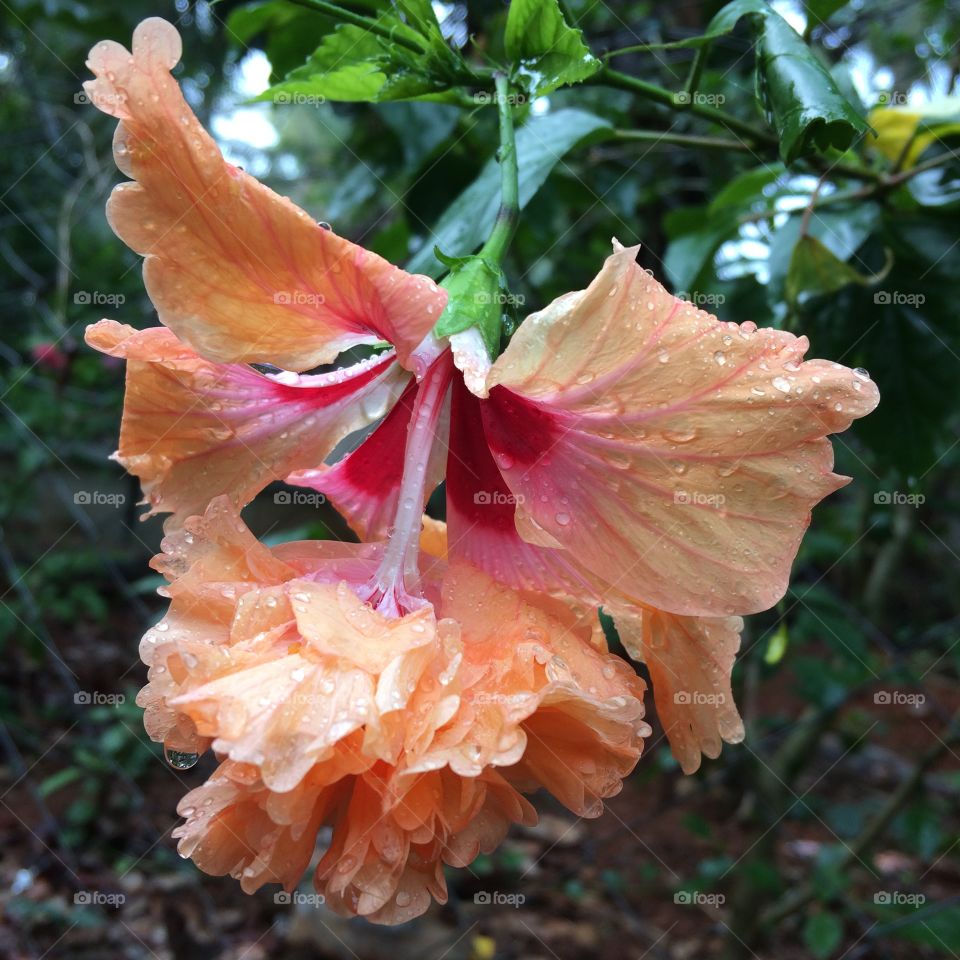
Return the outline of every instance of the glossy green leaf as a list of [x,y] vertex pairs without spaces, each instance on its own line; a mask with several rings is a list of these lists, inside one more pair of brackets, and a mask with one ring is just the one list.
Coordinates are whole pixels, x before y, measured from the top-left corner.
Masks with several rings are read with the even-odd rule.
[[757,42],[756,83],[758,104],[778,133],[781,157],[788,163],[814,150],[845,149],[870,129],[865,120],[842,94],[832,76],[799,35],[769,4],[758,0],[735,0],[716,13],[703,35],[674,43],[655,45],[650,49],[699,48],[733,31],[741,19],[749,17],[753,25]]
[[843,151],[869,130],[866,121],[841,94],[833,78],[792,27],[781,16],[771,13],[764,17],[758,52],[757,71],[758,97],[778,133],[781,157],[788,163],[815,149],[823,151],[832,147]]
[[[500,172],[496,158],[491,158],[473,183],[457,197],[442,215],[421,249],[411,258],[406,267],[409,271],[437,277],[445,270],[432,251],[436,245],[449,256],[466,256],[478,248],[486,239],[493,225],[500,202]],[[606,121],[588,112],[576,110],[561,110],[542,117],[533,118],[517,131],[516,141],[519,171],[519,200],[521,208],[529,202],[555,166],[572,147],[591,135],[599,136],[612,130]]]
[[514,66],[514,81],[531,97],[545,95],[560,86],[582,81],[600,69],[600,61],[593,57],[583,40],[581,32],[567,24],[556,0],[511,0],[505,32],[505,46],[507,55]]

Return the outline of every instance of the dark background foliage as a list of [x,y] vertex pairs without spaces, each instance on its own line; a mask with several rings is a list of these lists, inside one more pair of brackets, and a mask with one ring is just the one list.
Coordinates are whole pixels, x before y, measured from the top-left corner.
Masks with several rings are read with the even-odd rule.
[[[330,103],[308,95],[317,67],[308,68],[300,96],[247,106],[244,102],[303,65],[335,24],[326,16],[280,0],[253,5],[130,0],[122,5],[64,0],[6,0],[0,31],[0,308],[4,317],[0,349],[0,758],[0,955],[30,957],[439,957],[956,957],[960,951],[958,676],[958,374],[960,367],[958,184],[954,127],[936,126],[917,157],[883,157],[868,134],[851,129],[847,155],[814,143],[785,167],[779,155],[795,131],[771,128],[758,108],[752,26],[745,21],[713,43],[696,89],[705,102],[767,133],[754,141],[693,112],[594,77],[519,107],[518,120],[535,132],[520,171],[540,164],[546,180],[527,206],[505,268],[512,291],[530,311],[591,280],[614,238],[642,244],[642,265],[724,319],[782,326],[811,337],[812,353],[871,371],[883,394],[879,410],[835,442],[838,468],[854,482],[816,510],[787,596],[775,610],[749,619],[734,678],[749,735],[689,779],[679,773],[657,727],[637,771],[600,820],[578,822],[545,800],[542,826],[514,833],[498,853],[450,876],[451,904],[396,932],[343,923],[317,907],[277,903],[269,890],[247,899],[232,880],[206,878],[177,858],[171,838],[176,800],[205,774],[170,770],[145,734],[133,699],[144,678],[136,641],[162,610],[146,562],[159,546],[159,522],[139,524],[135,483],[106,459],[117,441],[123,370],[83,346],[83,327],[105,315],[140,326],[155,322],[135,257],[111,234],[102,207],[118,175],[108,150],[114,122],[82,101],[85,53],[107,36],[126,43],[140,18],[159,14],[177,23],[186,47],[178,75],[190,102],[235,160],[350,238],[396,261],[431,270],[438,223],[468,224],[475,215],[468,198],[444,221],[444,212],[481,174],[496,150],[496,110],[463,93],[455,102]],[[780,3],[858,116],[873,107],[925,102],[954,91],[960,62],[958,5],[940,0],[843,2]],[[561,6],[596,56],[628,46],[690,39],[701,34],[720,4],[568,1]],[[472,63],[503,59],[504,4],[434,5],[451,48],[468,50]],[[333,512],[274,504],[269,496],[246,514],[267,539],[347,535]],[[630,52],[611,61],[618,70],[676,93],[684,92],[694,49]],[[474,902],[481,890],[524,897],[522,906]],[[678,137],[725,138],[728,146],[678,142]]]

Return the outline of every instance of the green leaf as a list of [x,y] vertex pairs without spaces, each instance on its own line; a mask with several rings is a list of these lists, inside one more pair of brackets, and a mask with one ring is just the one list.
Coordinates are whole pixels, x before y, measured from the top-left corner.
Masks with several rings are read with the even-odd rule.
[[56,792],[76,780],[82,775],[82,771],[76,767],[66,767],[49,776],[40,783],[38,790],[41,796],[45,798]]
[[482,257],[450,258],[437,251],[437,255],[450,269],[450,273],[442,285],[448,292],[448,301],[434,329],[435,335],[439,337],[449,336],[466,330],[471,327],[477,327],[492,359],[497,355],[500,341],[501,315],[500,296],[502,277],[501,271]]
[[779,135],[781,157],[787,163],[816,149],[823,151],[832,147],[843,151],[869,129],[864,119],[842,95],[832,77],[797,33],[782,17],[771,12],[764,17],[757,60],[757,81],[758,97]]
[[862,275],[848,264],[837,258],[825,244],[812,235],[803,235],[794,248],[785,282],[785,295],[789,304],[801,304],[812,298],[832,293],[851,283],[867,286],[879,282],[889,271],[890,259],[878,275]]
[[389,37],[354,24],[342,24],[326,35],[305,64],[290,72],[282,82],[271,87],[256,99],[262,101],[289,102],[297,97],[313,97],[346,102],[377,102],[422,98],[457,99],[461,94],[452,88],[463,65],[461,58],[445,43],[431,5],[420,0],[406,0],[396,6],[405,19],[392,9],[385,9],[372,19],[382,30],[389,31]]
[[[436,277],[445,271],[434,255],[433,249],[436,244],[450,256],[466,256],[478,248],[487,238],[495,220],[500,201],[500,173],[496,158],[491,158],[473,183],[457,197],[441,216],[428,240],[406,265],[407,270]],[[517,131],[516,141],[519,171],[519,201],[521,209],[532,199],[553,168],[571,148],[589,136],[612,131],[607,121],[589,113],[570,109],[533,118]]]
[[766,3],[759,0],[734,0],[715,14],[704,35],[669,44],[653,45],[649,49],[698,48],[732,32],[741,19],[749,17],[753,25],[757,42],[756,85],[758,103],[779,135],[781,157],[787,164],[815,149],[826,150],[831,147],[844,150],[870,129],[865,120],[842,94],[832,76],[796,31]]
[[567,24],[556,0],[511,0],[505,32],[505,46],[507,55],[514,65],[513,77],[516,83],[532,97],[545,95],[560,86],[580,82],[600,69],[600,61],[593,57],[583,40],[581,32]]
[[[814,238],[839,262],[844,263],[854,257],[858,251],[880,224],[880,208],[877,204],[862,202],[851,206],[838,205],[813,211],[806,224],[806,236]],[[768,263],[769,275],[768,296],[772,304],[779,304],[788,299],[787,286],[794,259],[794,252],[801,239],[802,211],[796,211],[776,231],[771,239]]]
[[803,938],[806,945],[813,955],[820,960],[824,960],[833,953],[842,939],[843,927],[839,918],[832,913],[822,912],[811,915],[806,921],[803,931]]

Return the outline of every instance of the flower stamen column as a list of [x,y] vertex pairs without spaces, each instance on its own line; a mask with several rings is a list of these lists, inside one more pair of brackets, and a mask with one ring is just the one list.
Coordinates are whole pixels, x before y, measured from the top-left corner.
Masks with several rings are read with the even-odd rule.
[[427,603],[420,594],[418,556],[423,511],[428,463],[437,434],[442,412],[451,381],[453,366],[449,352],[444,352],[427,370],[419,387],[406,441],[403,470],[394,522],[382,561],[373,577],[357,594],[383,614],[400,617]]

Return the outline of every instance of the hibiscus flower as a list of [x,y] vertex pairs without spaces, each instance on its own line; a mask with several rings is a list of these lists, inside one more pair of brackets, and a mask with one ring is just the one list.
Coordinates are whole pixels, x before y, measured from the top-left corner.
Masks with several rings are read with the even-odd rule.
[[[331,827],[332,839],[314,874],[315,885],[334,909],[381,922],[401,922],[424,911],[432,898],[446,900],[442,863],[462,867],[499,844],[511,822],[535,823],[535,811],[520,793],[545,788],[580,816],[596,816],[636,763],[649,728],[643,720],[643,683],[621,658],[608,653],[599,625],[566,603],[506,588],[469,565],[422,555],[424,604],[400,617],[380,614],[357,595],[383,558],[384,544],[288,543],[269,550],[254,538],[226,497],[217,497],[204,512],[167,537],[153,565],[168,578],[169,612],[141,643],[150,681],[139,697],[149,734],[177,756],[193,758],[211,746],[221,762],[212,778],[181,801],[180,851],[209,873],[232,873],[249,892],[271,881],[293,890],[310,862],[320,828]],[[443,551],[443,531],[433,528],[433,542]]]
[[[625,663],[609,656],[596,630],[596,607],[611,611],[628,652],[647,664],[661,721],[685,772],[744,735],[729,682],[744,615],[765,609],[781,598],[813,505],[848,481],[833,473],[832,435],[877,404],[877,388],[864,374],[824,360],[805,360],[807,338],[720,320],[673,296],[636,263],[637,248],[617,245],[587,289],[565,295],[525,319],[501,356],[492,359],[461,333],[450,342],[431,333],[446,304],[446,292],[336,235],[229,163],[189,110],[170,72],[181,52],[173,27],[154,18],[136,28],[131,52],[105,41],[91,51],[90,100],[120,120],[114,145],[118,167],[135,180],[117,187],[107,209],[112,228],[138,253],[161,326],[139,332],[106,319],[88,329],[87,342],[129,364],[118,460],[140,478],[152,512],[167,512],[170,537],[192,536],[193,516],[238,510],[274,479],[309,486],[327,495],[365,544],[316,546],[306,573],[282,551],[249,554],[265,565],[238,578],[256,584],[255,626],[240,628],[239,590],[229,557],[196,561],[171,586],[171,621],[200,624],[175,647],[146,645],[152,680],[143,697],[150,733],[177,751],[197,752],[209,743],[226,760],[203,796],[242,839],[244,823],[275,846],[244,839],[226,848],[188,812],[182,840],[204,868],[294,883],[289,851],[314,824],[334,823],[333,859],[321,862],[320,887],[347,909],[386,919],[383,891],[438,895],[437,862],[458,863],[528,811],[509,791],[546,785],[574,810],[595,812],[636,760],[640,690]],[[459,702],[441,722],[419,720],[414,705],[423,678],[452,668],[443,622],[457,624]],[[434,525],[427,530],[451,565],[442,576],[425,564],[421,544],[424,503],[445,478],[449,548]],[[336,716],[337,696],[302,718],[289,698],[306,682],[313,693],[343,675],[345,693],[365,701],[367,713]],[[389,857],[363,827],[376,809],[393,818]],[[390,669],[410,679],[395,710],[376,699]],[[422,776],[424,804],[410,820],[399,801]],[[517,635],[516,625],[543,616],[536,643]],[[330,463],[337,444],[353,434],[352,451]],[[356,347],[372,355],[343,366],[343,352]],[[559,649],[566,635],[580,636],[569,652]]]

